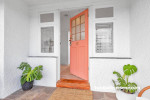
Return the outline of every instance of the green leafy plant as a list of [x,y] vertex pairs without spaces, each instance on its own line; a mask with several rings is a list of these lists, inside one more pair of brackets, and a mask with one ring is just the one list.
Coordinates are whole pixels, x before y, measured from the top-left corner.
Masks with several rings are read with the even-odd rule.
[[31,66],[27,63],[26,62],[22,62],[18,68],[19,69],[23,71],[22,76],[20,81],[22,86],[25,82],[32,82],[34,80],[40,80],[43,76],[42,77],[42,72],[41,71],[43,70],[43,66],[41,65],[40,65],[36,67],[32,70]]
[[117,81],[112,80],[114,84],[114,85],[118,90],[118,88],[125,92],[126,93],[131,93],[132,94],[136,92],[137,90],[137,85],[138,84],[129,82],[129,76],[130,76],[135,73],[137,72],[137,67],[134,65],[127,64],[129,65],[124,65],[123,67],[123,71],[124,73],[122,77],[121,74],[118,72],[115,71],[112,73],[117,75]]

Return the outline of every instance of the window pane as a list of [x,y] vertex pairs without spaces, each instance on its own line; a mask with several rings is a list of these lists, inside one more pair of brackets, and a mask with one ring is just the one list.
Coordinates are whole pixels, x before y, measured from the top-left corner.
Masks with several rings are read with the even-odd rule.
[[72,34],[75,34],[75,27],[73,27],[72,30]]
[[96,53],[112,53],[113,51],[113,23],[97,23],[96,26]]
[[76,41],[80,40],[80,33],[79,33],[77,34],[76,35]]
[[54,22],[54,13],[48,13],[46,14],[40,14],[40,21],[41,23],[50,22]]
[[41,52],[44,53],[53,53],[54,51],[54,27],[42,27],[41,30]]
[[75,20],[73,20],[72,23],[72,27],[76,26],[75,25]]
[[85,15],[82,15],[81,18],[81,23],[84,23],[85,21]]
[[76,18],[76,25],[79,25],[80,23],[80,17]]
[[75,35],[72,35],[72,41],[75,41]]
[[81,24],[81,32],[84,31],[85,31],[85,23]]
[[100,18],[113,17],[114,16],[113,7],[108,7],[110,8],[99,8],[95,10],[95,16],[96,18]]
[[80,25],[79,25],[77,26],[76,27],[76,34],[80,32]]
[[85,32],[81,32],[81,40],[84,40],[85,38]]

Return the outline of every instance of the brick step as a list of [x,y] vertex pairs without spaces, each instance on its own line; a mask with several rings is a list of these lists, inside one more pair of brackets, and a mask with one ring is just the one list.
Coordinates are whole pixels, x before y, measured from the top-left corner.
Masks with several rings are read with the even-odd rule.
[[89,85],[88,81],[82,80],[78,80],[66,79],[62,79],[57,82],[57,87],[62,87],[66,88],[79,89],[90,90],[90,83]]

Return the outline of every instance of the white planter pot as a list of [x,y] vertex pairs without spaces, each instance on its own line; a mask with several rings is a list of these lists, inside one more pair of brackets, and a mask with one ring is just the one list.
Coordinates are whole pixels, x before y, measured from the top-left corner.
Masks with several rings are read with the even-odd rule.
[[134,94],[128,94],[118,90],[117,92],[116,90],[116,96],[118,100],[136,100],[137,94],[136,93]]
[[150,99],[149,99],[142,97],[137,97],[136,100],[150,100]]

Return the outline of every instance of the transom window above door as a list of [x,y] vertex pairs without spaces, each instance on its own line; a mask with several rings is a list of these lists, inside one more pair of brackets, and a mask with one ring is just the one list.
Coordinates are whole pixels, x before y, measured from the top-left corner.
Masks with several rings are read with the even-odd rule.
[[72,41],[77,41],[86,39],[85,38],[85,15],[83,15],[76,18],[77,19],[72,20],[71,25],[71,37]]

